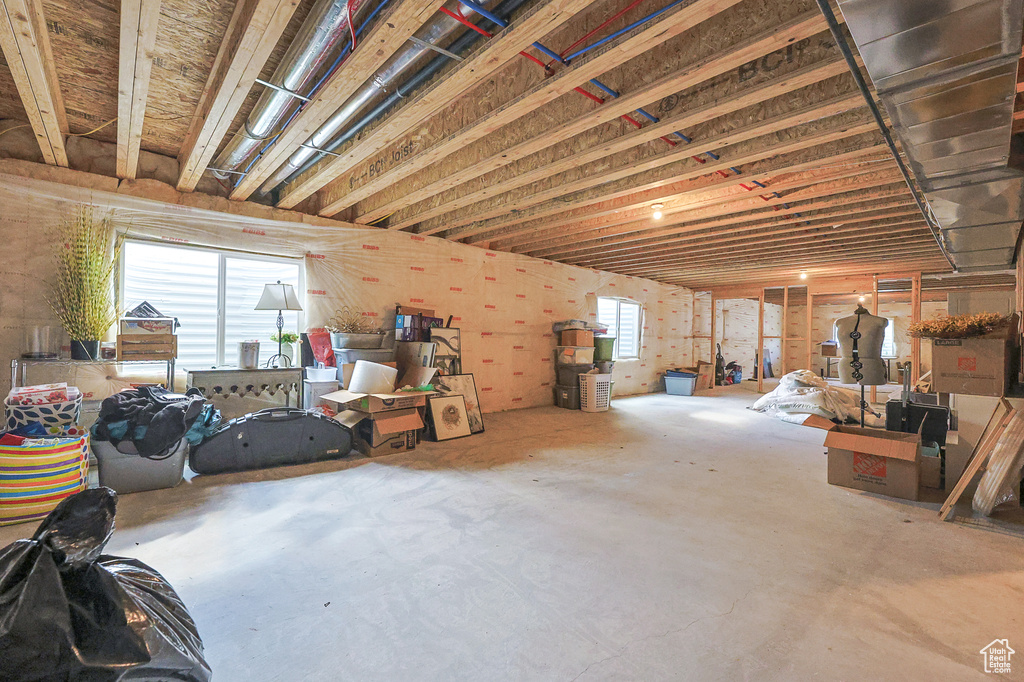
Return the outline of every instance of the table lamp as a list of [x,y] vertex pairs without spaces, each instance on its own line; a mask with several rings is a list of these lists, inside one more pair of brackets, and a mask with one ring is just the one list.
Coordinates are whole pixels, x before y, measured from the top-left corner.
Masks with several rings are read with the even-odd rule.
[[282,353],[282,342],[284,322],[283,310],[301,311],[302,309],[292,285],[279,282],[265,284],[263,293],[254,310],[277,310],[278,350],[277,354],[268,359],[266,366],[270,367],[275,358],[280,365],[284,361],[283,366],[289,366],[289,360]]

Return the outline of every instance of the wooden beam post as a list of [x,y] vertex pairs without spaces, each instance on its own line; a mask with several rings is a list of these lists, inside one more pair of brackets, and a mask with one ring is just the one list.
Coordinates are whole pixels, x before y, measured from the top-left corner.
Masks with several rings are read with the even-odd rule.
[[807,289],[806,300],[807,311],[806,309],[806,369],[813,372],[813,336],[812,332],[813,320],[813,295],[808,285]]
[[192,191],[196,186],[254,83],[270,56],[299,4],[299,0],[240,0],[236,6],[178,157],[180,170],[177,186],[178,191]]
[[[918,323],[921,319],[921,273],[914,273],[912,278],[911,301],[911,319],[912,323]],[[921,339],[916,337],[911,337],[911,388],[916,384],[921,375]]]
[[758,365],[756,369],[757,373],[757,389],[759,393],[763,392],[763,385],[765,361],[764,354],[764,319],[765,289],[761,288],[759,296],[758,323],[758,340],[756,356],[756,362]]
[[[878,275],[874,273],[872,283],[872,305],[871,314],[878,316],[879,303],[878,299],[879,295],[878,282]],[[872,404],[877,401],[877,386],[871,386],[869,399]]]
[[146,105],[150,80],[160,7],[160,0],[122,0],[120,11],[120,36],[118,86],[118,107],[116,173],[119,178],[132,180],[136,177]]
[[716,364],[716,340],[717,314],[716,310],[717,306],[717,300],[713,292],[711,295],[711,338],[709,360],[712,364]]
[[785,375],[788,369],[787,356],[788,328],[789,296],[789,286],[784,286],[781,341],[781,375]]
[[0,45],[46,164],[69,167],[63,137],[68,133],[68,124],[46,28],[41,0],[0,0]]

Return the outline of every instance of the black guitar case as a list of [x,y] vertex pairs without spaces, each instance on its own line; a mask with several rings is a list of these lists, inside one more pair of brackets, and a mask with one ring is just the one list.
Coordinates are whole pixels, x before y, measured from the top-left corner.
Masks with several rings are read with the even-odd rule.
[[715,385],[720,386],[724,385],[725,377],[725,372],[724,365],[725,361],[720,344],[716,344],[717,350],[715,368]]
[[349,429],[338,422],[322,414],[294,408],[269,408],[234,419],[221,427],[199,445],[192,448],[189,457],[190,469],[201,474],[211,474],[258,469],[284,465],[299,464],[344,457],[352,450],[352,438]]

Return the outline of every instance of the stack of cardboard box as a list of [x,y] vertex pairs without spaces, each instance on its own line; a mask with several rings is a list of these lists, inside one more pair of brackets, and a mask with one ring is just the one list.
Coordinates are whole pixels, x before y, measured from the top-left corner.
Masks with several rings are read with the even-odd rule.
[[365,456],[372,457],[411,450],[416,447],[419,431],[424,427],[423,412],[429,392],[405,392],[382,394],[367,394],[343,390],[321,396],[321,400],[337,405],[338,413],[334,418],[352,431],[354,448]]

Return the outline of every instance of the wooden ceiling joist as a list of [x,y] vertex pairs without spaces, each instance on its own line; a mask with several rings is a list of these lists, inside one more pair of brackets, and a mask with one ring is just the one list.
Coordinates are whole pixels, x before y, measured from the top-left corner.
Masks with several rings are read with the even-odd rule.
[[684,246],[672,251],[652,255],[658,265],[651,265],[652,259],[635,258],[596,266],[600,269],[614,268],[618,270],[636,267],[660,267],[689,263],[710,264],[719,260],[726,262],[736,259],[756,258],[763,254],[779,253],[784,248],[786,256],[798,254],[803,250],[823,250],[849,243],[863,244],[864,237],[884,238],[894,234],[908,235],[931,238],[926,225],[919,216],[915,219],[911,210],[873,219],[871,225],[847,228],[837,233],[830,233],[819,227],[805,229],[800,232],[788,232],[770,233],[745,242],[724,247],[709,243],[705,244]]
[[773,257],[758,261],[719,261],[710,267],[706,266],[696,267],[684,265],[678,267],[655,270],[635,269],[626,269],[612,271],[620,274],[642,277],[668,278],[674,275],[688,275],[695,278],[701,277],[705,278],[728,273],[735,278],[742,273],[790,268],[804,269],[811,266],[819,266],[830,267],[835,264],[848,264],[856,262],[865,262],[886,263],[891,261],[904,262],[916,259],[934,257],[939,248],[932,242],[923,241],[897,250],[881,251],[877,248],[869,247],[824,253],[802,254],[798,257],[779,258]]
[[[444,233],[448,239],[461,238],[487,232],[494,241],[532,231],[536,226],[535,219],[551,217],[545,228],[571,227],[582,220],[650,206],[653,202],[662,203],[673,210],[702,208],[704,199],[694,195],[707,195],[706,202],[730,201],[748,193],[740,187],[758,179],[839,163],[878,151],[882,147],[881,136],[870,123],[862,122],[852,126],[805,135],[785,135],[785,143],[770,145],[744,143],[749,151],[739,157],[744,165],[744,174],[723,176],[700,174],[696,178],[688,167],[676,180],[671,174],[676,168],[658,169],[613,183],[608,188],[597,188],[531,207],[518,213],[477,221]],[[721,164],[723,172],[732,161],[723,161],[701,167],[711,173]],[[777,190],[772,182],[769,188],[755,194],[769,194]],[[722,195],[723,189],[732,193]]]
[[233,120],[285,30],[301,0],[240,0],[236,5],[225,35],[178,157],[180,171],[176,189],[182,191],[192,191],[200,180],[221,141],[228,132]]
[[369,32],[357,45],[355,50],[303,108],[274,144],[253,165],[231,193],[231,199],[241,200],[248,198],[275,172],[300,145],[304,144],[385,61],[407,44],[409,40],[437,10],[437,3],[424,0],[402,0],[392,6],[373,25]]
[[[450,126],[423,126],[426,130],[417,135],[416,147],[423,149],[384,171],[390,185],[408,178],[414,173],[476,142],[499,144],[505,132],[501,128],[520,119],[555,101],[572,90],[638,56],[681,35],[702,22],[738,4],[741,0],[696,0],[687,4],[678,6],[644,24],[625,36],[581,57],[537,83],[513,83],[512,89],[487,113],[468,125],[452,130]],[[322,215],[332,215],[384,188],[378,176],[370,177],[360,172],[358,167],[342,169],[339,177],[325,188]],[[624,92],[601,108],[603,116],[618,111],[613,118],[650,101],[634,102],[631,92]],[[410,140],[404,134],[383,150],[382,158],[393,158],[395,151],[409,146]],[[583,130],[599,124],[602,120],[588,119]],[[551,34],[551,28],[546,27],[536,35]],[[502,38],[499,33],[491,42]]]
[[[831,42],[813,44],[796,56],[780,56],[772,62],[774,69],[751,68],[757,75],[742,82],[735,72],[752,60],[776,53],[787,41],[805,38],[821,25],[814,19],[802,18],[773,31],[759,34],[707,57],[682,66],[672,74],[553,127],[545,125],[543,111],[532,112],[517,125],[517,130],[498,131],[470,147],[463,148],[419,176],[409,176],[412,191],[400,197],[385,191],[364,201],[365,190],[345,196],[346,202],[359,200],[357,221],[367,223],[394,212],[388,227],[398,230],[488,196],[486,190],[499,186],[511,189],[679,131],[688,131],[693,125],[847,72]],[[620,114],[668,97],[676,97],[688,105],[639,129],[623,128],[618,121]],[[403,178],[427,165],[415,157],[401,167]],[[698,84],[713,82],[713,91],[695,92]],[[521,142],[520,127],[538,131]],[[633,67],[642,72],[648,65],[642,64]],[[426,201],[443,192],[445,196]],[[691,102],[705,102],[701,107]]]
[[[451,203],[391,224],[392,228],[405,228],[433,217],[437,226],[419,228],[426,234],[448,228],[450,215],[463,208],[468,211],[490,197],[499,196],[509,210],[520,210],[526,206],[625,178],[646,170],[650,170],[678,162],[691,166],[699,173],[702,169],[692,157],[710,152],[725,155],[723,148],[864,106],[859,94],[846,93],[823,99],[819,99],[781,114],[770,115],[775,100],[754,106],[755,111],[743,110],[702,127],[712,129],[708,135],[695,135],[693,143],[669,148],[653,144],[640,145],[613,155],[577,165],[529,184],[515,182],[492,185]],[[465,224],[466,220],[460,211],[455,221]]]
[[63,137],[68,133],[68,124],[44,17],[42,0],[0,0],[3,13],[0,17],[0,45],[44,160],[47,164],[65,167],[69,166]]
[[911,218],[915,215],[913,203],[907,201],[868,209],[860,207],[846,211],[821,215],[803,214],[799,217],[789,217],[770,224],[736,230],[709,230],[700,234],[690,234],[683,238],[663,242],[663,246],[649,245],[615,253],[559,258],[561,262],[595,268],[643,261],[695,249],[702,252],[703,247],[724,248],[752,243],[775,243],[775,237],[805,234],[811,234],[815,229],[828,228],[835,230],[833,224],[838,220],[842,222],[844,232],[859,225],[896,217]]
[[[803,266],[780,268],[773,270],[738,274],[725,269],[710,277],[691,273],[687,275],[676,275],[659,280],[670,284],[687,287],[699,291],[723,292],[721,298],[742,297],[744,290],[759,289],[767,283],[773,286],[790,281],[794,291],[810,282],[816,282],[821,278],[833,279],[838,277],[855,278],[870,281],[871,276],[878,273],[902,271],[929,272],[942,271],[944,260],[940,255],[937,259],[933,257],[913,258],[906,260],[882,258],[876,261],[856,261],[844,264],[829,264],[823,267]],[[808,272],[808,280],[799,279],[800,272]],[[729,292],[737,292],[736,296]]]
[[143,132],[146,105],[151,77],[161,0],[122,0],[120,7],[120,39],[119,48],[116,174],[121,179],[134,179],[136,175]]
[[471,239],[470,243],[489,241],[492,248],[522,253],[541,248],[573,246],[599,246],[613,243],[626,233],[645,232],[650,237],[675,234],[675,221],[692,224],[761,209],[783,210],[784,205],[885,186],[901,180],[896,169],[879,169],[879,164],[855,162],[846,167],[790,173],[772,178],[771,187],[780,197],[752,192],[739,196],[735,187],[714,192],[717,201],[711,200],[712,195],[701,197],[701,206],[667,206],[663,208],[663,222],[654,221],[649,208],[622,210],[578,221],[570,227],[559,225],[549,228],[550,220],[533,222],[532,229],[507,238],[491,240],[486,237]]
[[[394,146],[394,141],[494,74],[522,51],[529,48],[538,37],[558,27],[588,6],[594,0],[551,0],[536,5],[450,70],[447,75],[421,91],[407,104],[388,116],[368,133],[340,150],[338,156],[324,160],[298,177],[286,187],[277,206],[291,208],[346,172]],[[328,204],[319,214],[329,216],[339,211]],[[677,16],[684,9],[663,16]],[[557,75],[548,80],[559,79]]]
[[861,212],[906,207],[913,203],[898,187],[870,193],[858,192],[797,204],[789,203],[790,209],[771,207],[757,211],[731,214],[716,220],[680,223],[651,231],[650,221],[642,226],[646,229],[598,239],[588,239],[582,235],[578,244],[545,247],[528,245],[513,251],[543,258],[557,257],[561,261],[577,264],[635,253],[647,254],[652,249],[677,244],[682,238],[691,239],[699,234],[705,237],[734,234],[753,229],[797,224],[818,220],[842,223],[850,216],[858,216]]

